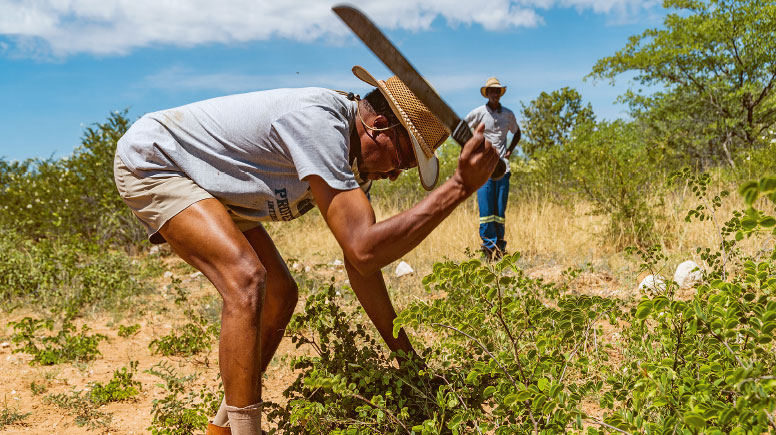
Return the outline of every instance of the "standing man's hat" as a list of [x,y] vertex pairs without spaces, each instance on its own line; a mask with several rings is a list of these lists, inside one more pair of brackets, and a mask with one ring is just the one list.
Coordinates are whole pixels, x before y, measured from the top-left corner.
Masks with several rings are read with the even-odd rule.
[[482,96],[487,98],[486,92],[487,88],[495,88],[500,89],[501,94],[499,95],[503,96],[506,91],[506,86],[502,86],[499,81],[496,77],[490,77],[486,82],[485,86],[481,87],[481,92]]
[[361,66],[354,66],[352,70],[355,76],[379,90],[386,99],[397,118],[407,131],[411,140],[418,167],[421,183],[426,190],[431,190],[437,183],[439,171],[439,164],[434,151],[445,141],[449,134],[445,128],[430,111],[406,86],[398,77],[394,76],[384,81],[376,79]]

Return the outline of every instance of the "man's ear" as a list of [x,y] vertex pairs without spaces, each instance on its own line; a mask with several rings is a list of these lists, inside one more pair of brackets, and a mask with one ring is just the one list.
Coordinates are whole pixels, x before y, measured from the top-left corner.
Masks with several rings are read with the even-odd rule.
[[385,128],[389,126],[389,124],[388,119],[383,115],[380,114],[376,115],[373,121],[373,127],[377,129]]

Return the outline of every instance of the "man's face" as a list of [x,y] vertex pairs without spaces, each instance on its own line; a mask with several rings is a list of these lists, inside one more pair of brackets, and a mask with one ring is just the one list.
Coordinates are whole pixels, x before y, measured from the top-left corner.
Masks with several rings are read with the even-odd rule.
[[367,134],[366,140],[362,139],[361,150],[362,163],[358,166],[362,176],[370,180],[389,179],[393,181],[399,176],[402,171],[416,166],[417,164],[408,133],[401,125],[382,131],[366,130]]
[[493,106],[497,106],[499,103],[501,95],[501,89],[497,88],[486,88],[486,95],[488,99],[490,104]]

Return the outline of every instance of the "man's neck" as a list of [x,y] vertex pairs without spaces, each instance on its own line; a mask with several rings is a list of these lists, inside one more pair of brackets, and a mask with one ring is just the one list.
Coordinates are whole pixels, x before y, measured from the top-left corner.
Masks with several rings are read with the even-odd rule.
[[499,111],[501,110],[501,106],[500,102],[495,104],[495,105],[493,104],[489,101],[487,104],[488,107],[492,110]]

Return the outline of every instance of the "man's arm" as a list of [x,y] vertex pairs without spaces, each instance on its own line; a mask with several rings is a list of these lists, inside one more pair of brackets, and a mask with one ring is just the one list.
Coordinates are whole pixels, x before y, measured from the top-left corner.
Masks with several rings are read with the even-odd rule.
[[371,276],[383,267],[400,258],[416,246],[446,217],[462,202],[488,179],[498,160],[498,155],[490,143],[485,141],[483,135],[484,126],[480,124],[471,140],[466,143],[459,158],[458,167],[454,175],[415,206],[393,217],[377,223],[371,205],[362,191],[358,189],[344,191],[333,189],[319,176],[307,176],[314,197],[323,217],[340,245],[346,258],[362,276]]
[[505,156],[506,160],[510,158],[514,149],[520,140],[521,138],[521,131],[519,126],[515,121],[516,130],[513,134],[513,136],[510,144],[506,152]]
[[383,339],[392,351],[402,350],[408,354],[415,353],[404,330],[400,330],[397,338],[393,338],[393,321],[397,316],[390,300],[382,273],[379,271],[367,276],[362,275],[346,257],[345,265],[351,285],[360,303],[375,326]]

